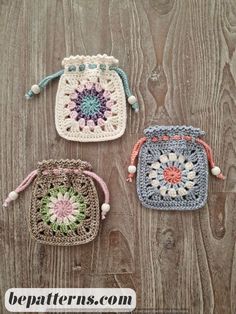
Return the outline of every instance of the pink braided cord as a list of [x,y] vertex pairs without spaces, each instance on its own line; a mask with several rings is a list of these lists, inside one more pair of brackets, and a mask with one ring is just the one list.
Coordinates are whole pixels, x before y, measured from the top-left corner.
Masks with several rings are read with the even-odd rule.
[[109,191],[107,186],[103,179],[97,175],[93,172],[85,170],[84,172],[83,170],[83,173],[95,179],[100,185],[104,193],[105,198],[105,202],[103,203],[109,204]]
[[[35,178],[37,175],[37,170],[35,170],[31,172],[22,182],[14,191],[14,192],[19,193],[25,190]],[[12,200],[9,196],[8,196],[4,202],[3,205],[5,207],[7,207]]]

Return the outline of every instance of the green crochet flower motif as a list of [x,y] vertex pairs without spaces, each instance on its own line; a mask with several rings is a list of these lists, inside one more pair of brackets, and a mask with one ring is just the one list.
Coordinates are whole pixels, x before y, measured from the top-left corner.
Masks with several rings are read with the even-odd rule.
[[42,216],[43,221],[55,232],[59,230],[65,234],[67,234],[69,230],[75,231],[80,223],[85,219],[85,214],[86,204],[84,199],[82,195],[77,192],[76,190],[71,187],[68,188],[64,187],[54,187],[56,188],[49,189],[47,195],[41,199],[41,207],[40,212]]

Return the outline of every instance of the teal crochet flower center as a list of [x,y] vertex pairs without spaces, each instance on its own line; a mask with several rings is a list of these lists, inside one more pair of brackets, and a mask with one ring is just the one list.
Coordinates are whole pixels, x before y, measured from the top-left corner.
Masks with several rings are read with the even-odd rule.
[[81,105],[81,109],[82,113],[86,115],[87,116],[93,116],[98,113],[99,113],[101,105],[99,100],[96,96],[92,95],[87,95],[87,96],[83,98]]
[[78,122],[80,128],[87,126],[92,130],[94,130],[95,126],[103,126],[108,118],[112,116],[112,106],[114,105],[114,101],[111,99],[111,95],[110,91],[106,90],[102,87],[100,83],[94,83],[88,82],[84,84],[79,84],[77,88],[70,95],[70,102],[66,105],[70,112],[69,118],[71,118]]
[[49,189],[47,194],[42,198],[41,203],[41,207],[40,212],[43,220],[45,224],[49,225],[54,232],[59,231],[66,234],[70,231],[75,231],[85,218],[86,217],[85,212],[87,206],[84,197],[73,188],[71,187],[68,188],[60,186]]

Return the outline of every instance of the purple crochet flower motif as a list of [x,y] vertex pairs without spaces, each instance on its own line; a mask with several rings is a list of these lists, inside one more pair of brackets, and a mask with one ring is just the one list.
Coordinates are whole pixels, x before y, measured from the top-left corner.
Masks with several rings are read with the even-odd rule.
[[111,108],[114,103],[111,99],[109,91],[103,89],[99,83],[93,83],[89,82],[83,85],[79,85],[75,90],[70,96],[71,101],[67,106],[70,111],[70,117],[78,121],[80,127],[88,126],[91,130],[96,126],[103,126],[108,117],[112,116]]

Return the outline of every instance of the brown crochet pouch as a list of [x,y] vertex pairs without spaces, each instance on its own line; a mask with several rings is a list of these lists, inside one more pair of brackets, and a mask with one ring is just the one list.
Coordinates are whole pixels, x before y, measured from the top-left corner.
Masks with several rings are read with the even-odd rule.
[[94,179],[99,182],[105,194],[105,202],[102,206],[102,219],[104,219],[106,214],[109,210],[109,194],[105,182],[91,170],[91,164],[78,160],[63,160],[57,161],[53,160],[49,160],[38,163],[38,168],[29,175],[16,190],[10,193],[4,204],[6,206],[13,200],[18,197],[18,193],[22,191],[34,180],[30,210],[29,211],[29,226],[30,232],[33,238],[41,243],[62,246],[83,244],[92,241],[96,236],[98,232],[100,223],[100,213],[98,195],[93,180]]

